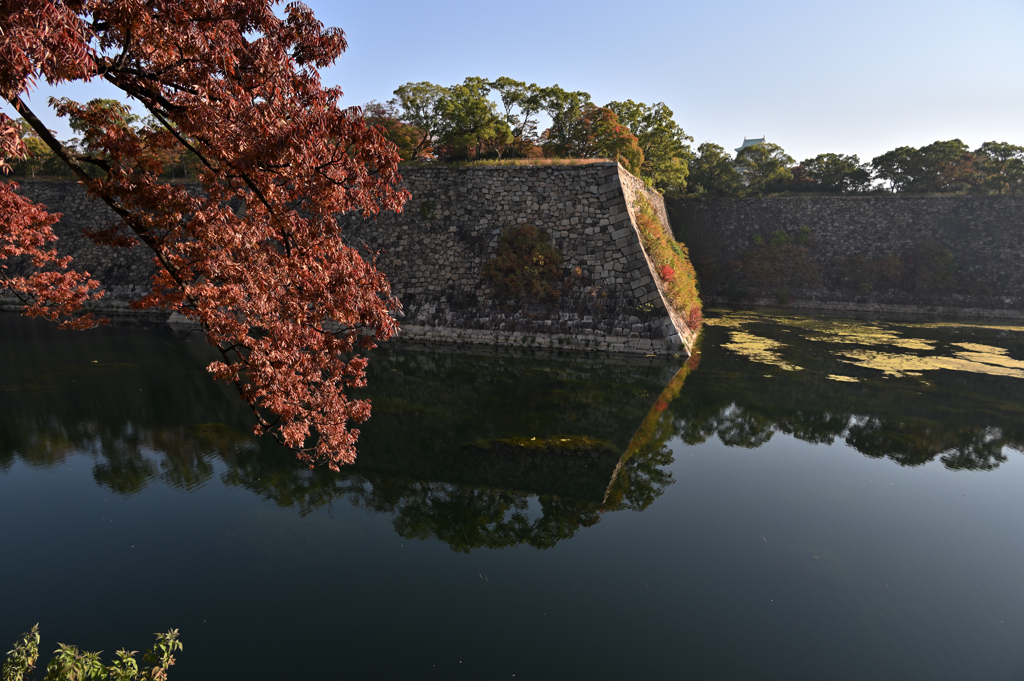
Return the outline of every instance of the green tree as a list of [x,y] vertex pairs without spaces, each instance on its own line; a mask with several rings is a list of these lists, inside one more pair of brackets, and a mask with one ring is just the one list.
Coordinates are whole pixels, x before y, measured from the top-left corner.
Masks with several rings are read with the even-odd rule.
[[744,190],[743,177],[736,168],[732,158],[723,147],[706,141],[699,146],[697,155],[690,160],[688,187],[689,193],[725,196],[734,196],[742,194]]
[[976,157],[960,139],[937,141],[919,149],[911,147],[900,147],[873,159],[871,164],[877,178],[888,182],[892,192],[943,193],[973,190],[982,187],[984,183],[984,174]]
[[644,156],[637,139],[610,108],[593,105],[587,92],[567,92],[556,85],[545,89],[545,109],[552,119],[552,126],[544,132],[544,151],[547,156],[575,158],[608,158],[621,163],[631,173],[639,175],[643,166]]
[[607,108],[590,105],[583,112],[584,125],[583,129],[589,132],[583,158],[608,158],[622,164],[629,172],[639,176],[643,168],[644,156],[637,139],[627,128],[619,122],[615,113]]
[[974,152],[984,174],[983,185],[986,190],[997,193],[1019,193],[1024,191],[1024,147],[994,141],[985,143]]
[[853,193],[865,191],[871,184],[871,173],[866,164],[862,164],[857,155],[843,155],[832,153],[825,153],[804,161],[802,167],[814,184],[816,189],[829,192]]
[[736,164],[742,173],[749,192],[760,194],[764,192],[766,187],[770,183],[779,183],[791,181],[793,176],[789,168],[793,165],[794,161],[780,146],[773,143],[764,142],[743,148],[737,155]]
[[558,84],[543,89],[542,94],[543,108],[551,119],[551,125],[543,134],[545,155],[559,157],[579,157],[578,149],[586,138],[584,112],[588,106],[593,106],[589,93],[581,91],[570,92],[562,89]]
[[443,97],[438,101],[437,108],[441,115],[441,126],[438,132],[438,148],[442,149],[445,157],[450,160],[480,156],[486,149],[501,157],[502,152],[513,140],[512,128],[497,113],[496,104],[489,99],[490,88],[487,81],[478,77],[469,77],[461,84],[447,88]]
[[913,182],[913,172],[912,167],[918,150],[914,147],[902,146],[871,159],[871,165],[876,178],[888,183],[891,192],[901,192]]
[[442,129],[444,117],[439,107],[440,102],[447,96],[447,90],[441,86],[426,81],[417,83],[408,83],[401,86],[394,91],[400,111],[399,120],[403,123],[412,127],[418,131],[418,138],[409,153],[409,160],[432,157],[434,143]]
[[973,156],[966,145],[959,139],[944,141],[937,141],[919,149],[915,157],[912,169],[917,175],[908,190],[916,192],[955,192],[967,190],[978,183],[979,179]]
[[[135,129],[142,118],[132,113],[130,108],[118,100],[101,98],[96,98],[89,101],[82,110],[69,116],[69,126],[73,131],[82,136],[81,143],[84,153],[96,153],[100,147],[99,138],[106,131],[112,128],[121,129]],[[64,99],[59,101],[69,101]]]
[[14,121],[14,125],[18,128],[20,137],[26,148],[28,155],[24,158],[14,160],[12,164],[12,174],[17,176],[34,177],[46,173],[48,162],[53,158],[53,154],[49,148],[38,136],[27,122],[20,118]]
[[537,115],[544,110],[544,91],[534,83],[528,85],[524,82],[505,77],[501,77],[488,84],[500,96],[504,113],[504,120],[511,130],[513,139],[503,154],[507,156],[523,157],[536,143],[538,138],[537,127]]
[[680,191],[685,188],[689,171],[688,163],[693,155],[688,143],[693,141],[673,119],[673,112],[662,102],[652,105],[627,100],[623,102],[611,101],[607,106],[638,140],[638,144],[643,153],[643,163],[639,174],[660,191]]

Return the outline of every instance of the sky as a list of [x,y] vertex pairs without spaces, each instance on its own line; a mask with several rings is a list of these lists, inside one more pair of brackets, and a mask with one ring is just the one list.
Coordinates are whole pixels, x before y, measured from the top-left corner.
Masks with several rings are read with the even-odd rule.
[[[344,29],[350,46],[338,63],[323,72],[324,83],[342,85],[348,106],[389,99],[398,85],[422,80],[449,86],[469,76],[501,77],[589,92],[596,104],[628,99],[648,103],[665,102],[696,146],[708,140],[732,150],[747,137],[767,137],[799,161],[826,152],[857,154],[865,161],[898,146],[918,146],[958,137],[973,149],[992,139],[1024,145],[1024,0],[861,0],[857,2],[720,0],[691,1],[527,0],[507,4],[466,0],[351,2],[306,0],[322,22]],[[54,90],[42,86],[31,96],[37,110],[51,94],[85,100],[118,94],[102,84],[89,83]],[[45,122],[63,138],[72,136],[65,123],[51,116]]]

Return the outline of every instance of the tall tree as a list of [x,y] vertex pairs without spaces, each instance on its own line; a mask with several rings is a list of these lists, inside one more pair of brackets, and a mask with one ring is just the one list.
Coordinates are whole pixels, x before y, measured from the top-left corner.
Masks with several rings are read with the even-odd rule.
[[500,77],[488,85],[500,95],[505,121],[512,131],[513,140],[506,155],[522,157],[529,148],[533,148],[538,141],[537,124],[537,116],[544,108],[544,91],[534,83],[528,85],[524,82],[505,77]]
[[983,185],[983,173],[975,157],[960,139],[937,141],[919,149],[911,147],[900,147],[873,159],[872,164],[877,178],[889,182],[892,192],[934,193],[954,192],[971,190]]
[[912,183],[914,178],[913,173],[914,158],[918,151],[915,147],[902,146],[873,158],[871,162],[875,177],[887,183],[891,192],[901,192]]
[[983,183],[986,190],[998,193],[1017,193],[1024,192],[1024,147],[1001,142],[985,142],[981,147],[974,152],[978,159],[984,175]]
[[614,111],[605,107],[588,106],[584,109],[583,116],[584,124],[582,128],[587,133],[580,150],[582,158],[607,158],[620,162],[631,174],[640,175],[645,157],[637,139],[626,126],[620,123]]
[[53,155],[47,146],[35,133],[29,124],[22,119],[18,119],[13,123],[25,147],[25,156],[19,159],[15,159],[11,165],[12,174],[18,176],[33,177],[46,173],[48,161],[52,161]]
[[973,156],[966,145],[959,139],[944,141],[937,141],[918,150],[913,168],[916,177],[908,190],[916,192],[937,192],[941,193],[963,191],[971,188],[979,179]]
[[644,159],[640,175],[661,191],[671,190],[680,191],[685,188],[689,171],[688,164],[693,155],[688,143],[693,141],[673,119],[673,112],[662,102],[650,105],[627,100],[623,102],[613,101],[606,106],[617,115],[619,122],[626,126],[637,139]]
[[388,140],[395,144],[402,160],[413,160],[417,155],[424,156],[429,152],[429,146],[426,152],[419,146],[424,138],[423,131],[416,127],[402,122],[397,98],[393,99],[383,103],[372,100],[363,107],[363,115],[367,122],[372,125],[379,126],[387,136]]
[[545,131],[545,155],[570,158],[607,158],[621,163],[629,172],[639,175],[644,158],[636,138],[627,127],[619,122],[617,116],[611,109],[596,106],[589,101],[576,108],[579,99],[577,95],[586,93],[568,93],[568,106],[558,113],[557,123],[553,122],[552,128]]
[[723,147],[708,141],[698,146],[697,154],[690,162],[688,182],[688,189],[690,193],[726,196],[736,196],[741,194],[745,188],[742,175],[736,168],[731,155],[727,153]]
[[443,115],[438,106],[447,93],[444,87],[426,81],[417,83],[408,83],[397,88],[394,93],[401,112],[399,120],[419,131],[419,137],[411,150],[409,160],[432,157],[433,146],[441,130],[443,123]]
[[[362,385],[367,359],[358,352],[394,334],[397,305],[384,275],[343,242],[336,214],[357,210],[366,216],[401,208],[409,193],[397,189],[399,153],[358,111],[338,108],[342,90],[322,87],[318,70],[332,64],[347,46],[341,29],[325,28],[304,4],[289,4],[280,18],[267,0],[10,0],[0,5],[0,93],[97,199],[104,201],[121,219],[115,227],[92,235],[97,242],[112,247],[143,244],[152,250],[157,268],[152,292],[135,305],[175,310],[198,323],[222,357],[207,368],[215,377],[233,383],[256,414],[256,433],[270,432],[310,465],[322,462],[333,468],[353,460],[357,430],[349,426],[369,416],[369,403],[347,397],[345,389]],[[0,259],[27,256],[38,269],[22,279],[6,276],[0,284],[31,302],[27,311],[82,326],[91,320],[67,317],[96,295],[98,283],[47,249],[55,216],[21,198],[7,182],[0,184]],[[57,142],[23,97],[39,78],[54,83],[99,79],[131,98],[164,126],[158,130],[120,126],[109,108],[63,100],[55,104],[58,115],[76,117],[91,148],[78,153]],[[188,149],[200,160],[201,193],[157,181],[163,166],[149,149]],[[25,145],[12,120],[0,113],[0,166],[25,155]],[[100,168],[103,176],[93,179],[85,167]]]
[[502,152],[513,139],[512,130],[503,118],[497,114],[495,103],[488,98],[490,88],[487,81],[478,77],[469,77],[462,83],[448,88],[438,102],[437,109],[441,115],[441,122],[438,134],[438,147],[444,149],[444,156],[450,160],[480,156],[485,149],[493,151],[500,157]]
[[792,178],[792,173],[789,169],[795,162],[778,144],[763,142],[743,148],[737,153],[736,164],[742,173],[749,192],[762,193],[768,183],[789,182]]
[[546,155],[567,156],[579,155],[573,151],[587,135],[582,126],[585,126],[584,111],[589,106],[593,106],[589,93],[581,91],[572,92],[564,90],[558,84],[544,88],[542,93],[544,110],[551,119],[551,125],[543,134]]
[[813,182],[816,189],[829,192],[852,193],[864,191],[871,185],[871,174],[867,164],[862,164],[857,155],[844,155],[832,153],[825,153],[804,161],[801,165],[803,170]]

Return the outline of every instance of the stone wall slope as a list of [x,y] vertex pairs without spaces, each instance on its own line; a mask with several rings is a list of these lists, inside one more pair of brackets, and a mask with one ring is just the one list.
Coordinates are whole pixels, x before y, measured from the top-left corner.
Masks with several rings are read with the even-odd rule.
[[[613,162],[573,165],[445,167],[404,167],[404,184],[413,195],[402,214],[386,213],[368,220],[357,214],[340,216],[348,242],[377,254],[377,265],[389,276],[394,294],[403,302],[402,338],[522,346],[541,346],[661,354],[689,349],[694,336],[669,308],[653,268],[641,245],[633,211],[638,197],[644,195],[669,230],[663,198]],[[64,215],[54,229],[60,238],[58,250],[74,256],[76,267],[93,273],[107,288],[107,304],[135,299],[147,291],[154,267],[144,246],[128,250],[100,248],[81,235],[84,229],[98,229],[114,222],[116,217],[105,205],[87,199],[83,188],[72,182],[22,182],[20,193]],[[529,223],[551,234],[553,245],[563,254],[561,295],[554,301],[516,300],[497,294],[481,276],[482,266],[496,254],[500,234],[510,227]]]
[[[368,221],[356,215],[346,216],[346,235],[353,245],[363,243],[378,254],[378,265],[390,278],[394,291],[404,305],[403,332],[406,337],[497,344],[535,344],[592,349],[656,353],[673,352],[691,345],[693,336],[671,313],[641,244],[634,217],[635,198],[642,193],[668,225],[663,199],[613,162],[575,165],[442,167],[423,167],[403,169],[404,184],[414,196],[402,214],[387,213]],[[567,283],[555,301],[515,300],[500,295],[481,277],[482,266],[496,254],[501,233],[510,227],[529,223],[551,234],[553,244],[564,256],[562,268]]]

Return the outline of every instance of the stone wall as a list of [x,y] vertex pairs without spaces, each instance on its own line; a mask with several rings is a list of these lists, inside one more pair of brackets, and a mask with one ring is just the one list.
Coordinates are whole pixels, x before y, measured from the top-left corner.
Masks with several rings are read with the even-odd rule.
[[729,199],[672,199],[667,206],[677,238],[687,245],[696,268],[705,301],[779,305],[818,309],[974,314],[984,316],[1024,317],[1024,196],[877,196],[873,197],[804,197]]
[[[493,344],[534,344],[653,353],[672,352],[692,342],[691,334],[670,311],[640,241],[633,211],[641,192],[668,224],[663,199],[614,163],[595,163],[582,165],[486,166],[459,168],[405,168],[403,178],[413,197],[403,214],[388,213],[368,222],[357,216],[346,216],[346,237],[379,252],[378,265],[387,274],[404,307],[403,332],[407,337]],[[568,283],[557,300],[549,302],[516,300],[498,295],[480,275],[482,266],[496,254],[500,234],[509,227],[530,223],[551,234],[554,246],[564,255],[562,270]]]
[[150,250],[142,245],[129,249],[113,249],[97,245],[83,234],[85,230],[96,231],[117,223],[119,217],[103,203],[94,201],[87,196],[83,187],[74,182],[19,181],[19,194],[46,206],[48,211],[63,214],[53,231],[59,238],[57,249],[62,254],[74,256],[74,269],[88,272],[106,288],[104,299],[108,302],[124,303],[140,297],[150,290],[150,278],[155,271]]
[[[639,196],[645,196],[668,230],[668,220],[663,199],[613,162],[572,165],[403,168],[404,183],[413,196],[402,214],[386,213],[368,221],[355,214],[341,216],[349,243],[377,252],[377,264],[388,276],[404,308],[401,334],[404,338],[490,344],[558,347],[660,354],[689,349],[694,337],[667,305],[652,265],[641,245],[633,211]],[[114,214],[101,204],[89,200],[81,187],[73,183],[23,182],[19,192],[65,215],[54,229],[60,238],[59,251],[74,255],[76,268],[88,270],[108,288],[108,301],[127,301],[146,291],[153,268],[146,249],[112,250],[99,247],[81,235],[83,229],[99,229],[113,222]],[[509,227],[530,223],[551,234],[553,244],[564,256],[559,297],[552,301],[518,300],[497,294],[481,276],[481,267],[496,254],[500,234]]]

